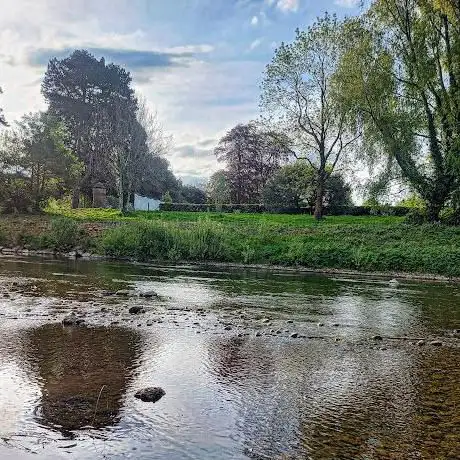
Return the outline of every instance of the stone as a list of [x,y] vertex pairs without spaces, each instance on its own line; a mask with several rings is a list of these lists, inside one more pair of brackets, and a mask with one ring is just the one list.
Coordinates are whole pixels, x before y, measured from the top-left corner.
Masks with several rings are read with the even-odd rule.
[[139,314],[144,312],[144,311],[143,307],[139,306],[131,306],[133,307],[129,308],[129,313],[132,314]]
[[299,334],[298,336],[298,333],[293,333],[289,336],[292,338],[298,338]]
[[232,327],[228,325],[223,329],[227,331],[233,330],[232,329]]
[[431,341],[430,344],[430,345],[435,346],[441,346],[443,345],[442,341],[438,340],[433,340],[435,341]]
[[372,337],[372,339],[377,341],[381,341],[383,340],[382,336],[378,335],[376,335]]
[[255,335],[257,337],[261,337],[262,335],[258,330]]
[[139,399],[144,402],[150,402],[154,403],[161,399],[166,393],[165,392],[162,388],[158,387],[150,387],[139,390],[134,394],[135,398]]
[[319,327],[323,327],[324,325],[324,323],[320,322],[320,324],[319,322],[317,326]]
[[419,340],[417,343],[418,347],[419,345],[420,347],[425,345],[427,343],[423,340]]
[[159,297],[157,293],[154,291],[145,291],[147,292],[142,292],[138,295],[141,297],[146,298],[150,298]]
[[75,326],[79,324],[83,321],[85,321],[78,317],[73,313],[71,313],[63,318],[62,321],[63,326]]

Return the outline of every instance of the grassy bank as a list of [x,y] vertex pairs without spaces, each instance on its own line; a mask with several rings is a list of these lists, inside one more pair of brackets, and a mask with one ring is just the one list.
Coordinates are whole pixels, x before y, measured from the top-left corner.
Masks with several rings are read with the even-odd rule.
[[[93,251],[113,257],[127,257],[142,260],[197,261],[204,262],[208,261],[253,264],[271,264],[322,269],[330,268],[366,271],[395,271],[411,273],[427,273],[451,276],[460,276],[460,228],[431,225],[407,225],[401,217],[329,217],[318,223],[311,216],[301,215],[190,213],[178,212],[138,213],[122,216],[117,211],[91,210],[65,211],[66,216],[77,223],[79,241],[91,247]],[[53,230],[48,230],[46,238],[38,232],[34,239],[44,238],[42,245],[58,246],[52,238],[58,227]],[[44,216],[33,224],[46,221],[50,229],[53,216]],[[78,238],[67,231],[59,236],[62,245],[66,238]],[[0,221],[0,239],[5,222],[3,217]],[[23,224],[23,229],[32,227]]]

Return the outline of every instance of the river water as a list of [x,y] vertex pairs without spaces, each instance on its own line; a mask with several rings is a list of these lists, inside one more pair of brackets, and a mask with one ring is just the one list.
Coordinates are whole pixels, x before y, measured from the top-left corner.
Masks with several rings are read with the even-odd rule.
[[[183,266],[157,266],[96,262],[2,258],[0,262],[0,459],[10,459],[280,459],[449,459],[460,458],[460,286],[446,283],[421,283],[402,281],[397,286],[383,279]],[[152,385],[164,388],[166,395],[153,405],[134,398],[135,391]],[[85,320],[86,326],[63,327],[61,319],[72,311]],[[134,316],[127,310],[141,305],[146,312]],[[154,290],[159,297],[143,297]]]

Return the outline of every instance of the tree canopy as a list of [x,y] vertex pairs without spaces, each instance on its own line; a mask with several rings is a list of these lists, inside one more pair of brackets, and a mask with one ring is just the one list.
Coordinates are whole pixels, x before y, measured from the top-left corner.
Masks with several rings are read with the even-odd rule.
[[404,0],[375,0],[366,15],[347,21],[344,31],[344,42],[348,46],[340,59],[340,65],[336,77],[342,106],[352,109],[355,117],[363,126],[367,153],[387,160],[388,167],[384,170],[390,173],[392,164],[396,164],[403,176],[427,203],[429,220],[437,220],[441,210],[459,186],[460,132],[460,94],[459,90],[460,72],[460,27],[458,2],[448,1]]
[[304,31],[297,30],[294,42],[287,44],[283,42],[276,51],[271,63],[267,66],[262,87],[261,104],[269,123],[274,124],[278,141],[287,147],[295,157],[305,159],[316,173],[316,192],[315,217],[321,218],[325,191],[325,183],[347,150],[358,138],[359,134],[354,133],[349,122],[350,110],[346,105],[337,105],[336,90],[334,77],[340,57],[342,46],[341,25],[336,17],[327,14]]

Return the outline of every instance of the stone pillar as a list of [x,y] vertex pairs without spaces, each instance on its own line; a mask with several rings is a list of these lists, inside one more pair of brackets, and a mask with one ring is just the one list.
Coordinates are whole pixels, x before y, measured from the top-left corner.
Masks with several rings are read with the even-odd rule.
[[107,193],[106,188],[102,183],[98,183],[93,186],[93,195],[92,206],[95,208],[106,208],[107,206]]

